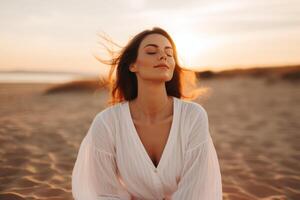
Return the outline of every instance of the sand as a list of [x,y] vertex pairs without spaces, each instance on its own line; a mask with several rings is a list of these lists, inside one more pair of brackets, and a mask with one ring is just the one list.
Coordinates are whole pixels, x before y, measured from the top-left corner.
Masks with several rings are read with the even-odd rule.
[[[300,122],[300,99],[299,84],[281,80],[269,81],[263,78],[247,78],[237,77],[202,80],[201,84],[211,88],[211,95],[194,100],[204,105],[208,113],[211,133],[218,154],[222,175],[224,200],[254,200],[258,199],[271,200],[295,200],[300,199],[300,142],[299,138]],[[104,91],[95,93],[87,92],[71,92],[43,95],[44,91],[52,85],[46,84],[0,84],[0,173],[0,200],[9,199],[25,199],[29,200],[38,199],[56,200],[61,199],[72,199],[71,190],[71,174],[80,143],[91,123],[93,117],[105,107],[104,103],[108,94]]]

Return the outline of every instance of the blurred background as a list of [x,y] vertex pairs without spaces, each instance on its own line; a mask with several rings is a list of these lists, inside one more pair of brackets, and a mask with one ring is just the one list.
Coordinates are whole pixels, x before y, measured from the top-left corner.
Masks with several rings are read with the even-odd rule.
[[71,174],[79,146],[95,115],[107,106],[108,88],[104,85],[110,68],[97,61],[96,56],[110,58],[100,44],[101,40],[99,34],[105,35],[121,46],[125,46],[132,37],[141,31],[156,26],[167,30],[173,38],[177,46],[181,66],[196,71],[200,87],[209,88],[209,92],[194,100],[205,107],[208,113],[211,133],[219,158],[222,176],[224,200],[253,200],[257,199],[272,200],[300,200],[300,150],[299,146],[300,114],[300,93],[299,89],[300,71],[300,0],[246,0],[160,1],[135,0],[119,1],[89,0],[85,1],[69,0],[58,1],[16,0],[0,0],[0,172],[0,199],[71,199]]

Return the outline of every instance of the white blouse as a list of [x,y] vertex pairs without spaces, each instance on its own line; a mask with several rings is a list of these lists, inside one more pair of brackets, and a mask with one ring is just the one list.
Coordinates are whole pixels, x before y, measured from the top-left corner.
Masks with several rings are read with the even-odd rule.
[[157,167],[153,163],[142,143],[135,128],[131,115],[128,100],[109,107],[103,110],[96,115],[86,135],[82,141],[79,150],[72,174],[72,194],[75,200],[161,200],[165,199],[180,200],[222,200],[222,186],[220,169],[217,155],[209,130],[209,126],[207,113],[203,107],[197,103],[183,100],[173,96],[173,118],[171,127],[167,142]]

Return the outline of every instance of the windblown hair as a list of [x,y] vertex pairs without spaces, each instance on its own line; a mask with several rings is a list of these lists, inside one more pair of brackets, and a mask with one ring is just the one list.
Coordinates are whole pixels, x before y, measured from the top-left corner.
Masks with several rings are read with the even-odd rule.
[[[125,47],[121,48],[121,51],[117,52],[110,49],[105,45],[103,45],[110,54],[112,58],[109,60],[104,60],[97,56],[96,57],[99,61],[103,63],[111,66],[109,73],[108,82],[110,93],[110,98],[108,101],[109,106],[124,101],[129,101],[137,98],[138,86],[137,78],[135,73],[129,70],[129,66],[136,61],[138,54],[138,50],[141,43],[146,36],[152,34],[160,34],[168,39],[172,46],[174,54],[175,66],[174,72],[173,76],[171,80],[165,83],[167,94],[169,96],[173,96],[179,98],[192,100],[196,98],[206,90],[202,88],[198,88],[198,80],[194,71],[182,68],[179,64],[178,57],[175,44],[173,40],[169,34],[164,30],[158,27],[155,27],[151,30],[145,30],[139,33],[130,40]],[[105,37],[100,35],[104,39],[119,47],[121,47]],[[116,68],[116,73],[115,77],[113,76]]]

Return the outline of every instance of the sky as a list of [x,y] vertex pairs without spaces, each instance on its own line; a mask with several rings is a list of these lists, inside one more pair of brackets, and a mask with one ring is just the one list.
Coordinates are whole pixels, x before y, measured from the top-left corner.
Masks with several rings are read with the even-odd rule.
[[102,41],[98,34],[106,34],[115,42],[123,46],[136,34],[146,29],[150,29],[155,26],[160,27],[168,31],[174,40],[177,47],[181,65],[198,71],[203,70],[211,70],[216,71],[228,68],[245,68],[255,66],[275,66],[300,64],[300,0],[294,0],[196,0],[192,1],[168,0],[162,1],[154,0],[150,1],[146,0],[88,0],[84,1],[74,0],[0,0],[0,71],[18,70],[51,71],[94,73],[106,71],[110,69],[95,59],[95,55],[108,58],[99,42]]

